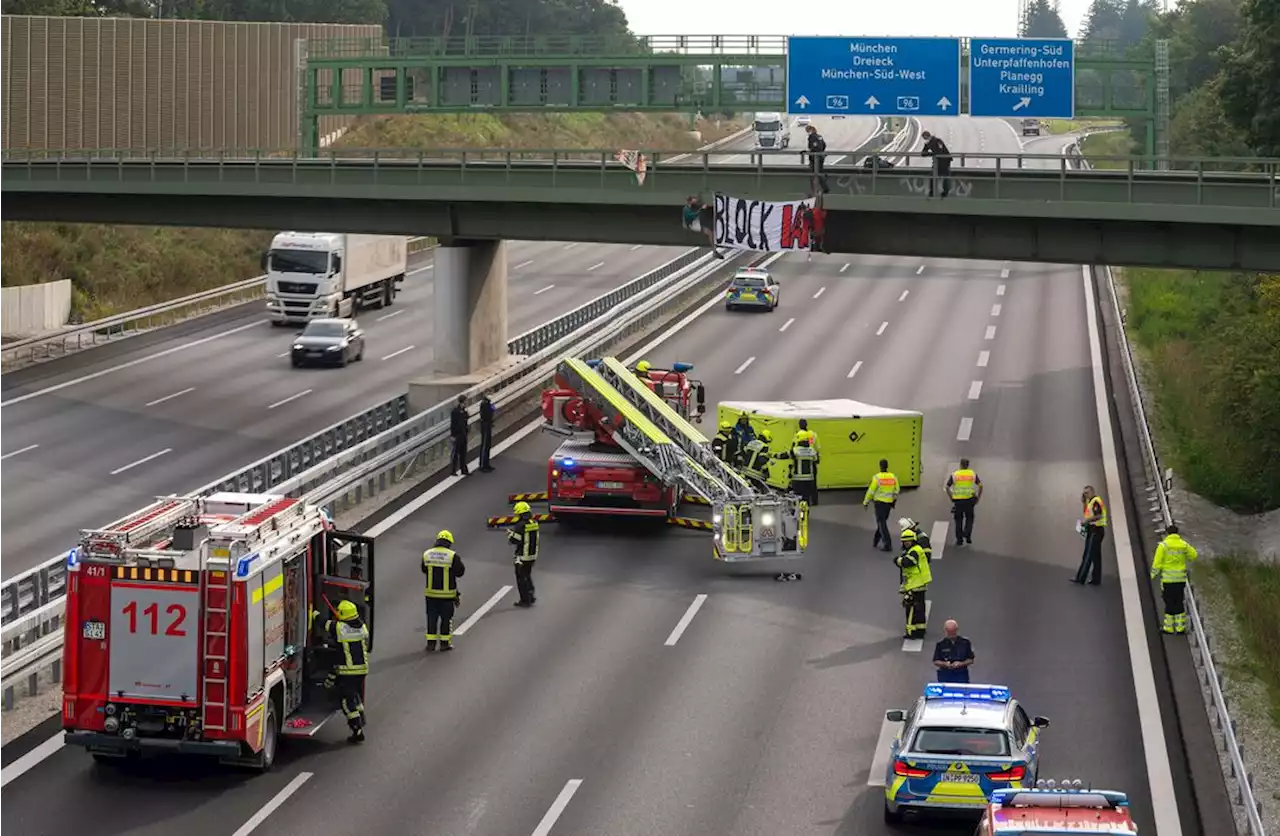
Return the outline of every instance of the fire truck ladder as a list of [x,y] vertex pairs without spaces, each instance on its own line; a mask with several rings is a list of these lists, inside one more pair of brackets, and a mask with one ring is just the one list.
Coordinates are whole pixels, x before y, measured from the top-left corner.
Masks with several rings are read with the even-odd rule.
[[[633,387],[626,384],[615,385],[579,358],[565,358],[557,368],[557,378],[603,414],[619,446],[669,485],[681,485],[710,503],[731,501],[754,495],[750,486],[735,473],[730,479],[720,475],[726,468],[704,466],[697,443],[686,435],[681,445],[664,431],[662,424],[681,432],[675,421],[682,422],[696,437],[702,437],[664,402],[637,379]],[[606,358],[603,364],[606,375],[616,376],[610,363],[621,369],[625,378],[631,374],[613,358]],[[649,414],[658,415],[661,425],[650,419]],[[686,447],[699,454],[691,456]]]
[[82,529],[80,542],[88,551],[101,553],[107,550],[121,556],[125,549],[143,547],[154,541],[158,536],[167,532],[184,520],[199,514],[203,506],[202,498],[170,496],[161,499],[103,529]]
[[228,723],[229,703],[228,663],[231,595],[231,572],[228,560],[216,559],[211,567],[207,562],[201,574],[204,615],[203,632],[203,729],[226,731]]

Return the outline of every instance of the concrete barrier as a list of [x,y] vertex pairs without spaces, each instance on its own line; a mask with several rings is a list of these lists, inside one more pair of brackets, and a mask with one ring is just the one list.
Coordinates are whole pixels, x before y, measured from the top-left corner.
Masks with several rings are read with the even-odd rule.
[[38,284],[0,288],[0,333],[6,338],[25,338],[54,331],[67,324],[71,310],[72,283],[69,279]]

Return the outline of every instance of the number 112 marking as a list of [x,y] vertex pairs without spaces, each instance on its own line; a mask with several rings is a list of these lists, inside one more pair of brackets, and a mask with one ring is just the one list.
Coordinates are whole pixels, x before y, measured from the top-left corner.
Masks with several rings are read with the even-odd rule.
[[[184,638],[188,633],[180,627],[184,622],[187,615],[187,609],[181,604],[171,604],[165,608],[165,614],[174,617],[162,635]],[[159,609],[157,603],[153,603],[142,610],[142,615],[150,620],[150,635],[159,635]],[[136,633],[138,616],[137,601],[128,603],[121,612],[129,616],[129,633]]]

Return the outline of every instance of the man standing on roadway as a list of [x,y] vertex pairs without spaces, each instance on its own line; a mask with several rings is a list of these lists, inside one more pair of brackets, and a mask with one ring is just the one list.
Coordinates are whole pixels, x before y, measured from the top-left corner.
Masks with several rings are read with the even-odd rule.
[[815,500],[812,504],[817,504],[816,494],[817,490],[818,468],[820,461],[820,443],[816,432],[810,430],[806,419],[800,418],[798,422],[798,429],[793,439],[793,446],[803,440],[807,440],[815,452],[813,469],[814,477]]
[[791,484],[790,491],[812,506],[818,503],[818,494],[816,480],[816,473],[817,451],[812,448],[808,439],[794,440],[790,455],[792,462]]
[[489,393],[485,393],[479,405],[480,447],[479,458],[479,467],[482,472],[493,472],[494,469],[491,464],[491,451],[494,420],[496,413],[496,408],[491,399]]
[[970,459],[960,458],[960,467],[949,476],[944,489],[952,502],[952,511],[955,523],[955,546],[961,546],[967,542],[972,545],[971,533],[973,527],[975,508],[981,496],[983,488],[981,480],[970,466]]
[[970,683],[969,667],[973,664],[975,658],[970,640],[958,634],[958,623],[950,618],[944,625],[945,637],[936,643],[933,660],[938,673],[938,682]]
[[452,475],[469,475],[467,463],[469,420],[467,413],[465,395],[458,395],[456,405],[450,414],[450,433],[452,441],[451,462]]
[[513,510],[518,517],[517,521],[508,532],[508,539],[514,546],[514,569],[519,599],[514,605],[527,608],[536,603],[536,598],[532,574],[538,556],[539,544],[539,523],[533,519],[530,504],[521,500],[515,504]]
[[1185,590],[1188,579],[1189,563],[1197,559],[1198,551],[1182,538],[1176,525],[1171,523],[1166,530],[1166,536],[1157,547],[1150,572],[1151,579],[1160,578],[1164,610],[1162,632],[1170,634],[1185,634],[1189,625],[1185,607]]
[[1085,540],[1081,562],[1076,575],[1072,578],[1072,582],[1083,585],[1087,582],[1091,585],[1101,585],[1101,572],[1102,544],[1105,538],[1107,523],[1107,510],[1104,502],[1097,494],[1093,486],[1085,486],[1082,493],[1083,515],[1080,524]]
[[949,194],[951,185],[950,172],[952,161],[951,153],[945,143],[939,138],[925,130],[921,135],[925,141],[922,150],[924,156],[933,158],[934,171],[930,181],[928,197],[934,197],[936,181],[941,180],[941,197],[946,198]]
[[914,529],[907,529],[902,532],[902,552],[894,561],[900,569],[900,592],[906,616],[904,638],[909,639],[923,638],[927,625],[927,605],[926,596],[927,588],[932,579],[928,556],[917,542]]
[[[369,630],[360,617],[358,608],[351,600],[341,600],[336,608],[337,621],[330,619],[325,622],[323,629],[331,644],[340,648],[342,659],[326,679],[326,685],[335,687],[340,698],[340,706],[351,730],[348,742],[357,743],[364,741],[365,711],[362,698],[369,660]],[[312,609],[312,618],[320,614]]]
[[[895,475],[888,471],[888,461],[883,459],[879,461],[880,471],[874,475],[865,494],[863,504],[866,508],[874,499],[875,507],[876,530],[873,539],[873,547],[879,546],[884,552],[892,551],[892,541],[887,522],[900,492],[900,485]],[[904,545],[907,536],[904,531]],[[912,543],[915,535],[911,535]]]
[[452,621],[461,596],[456,583],[465,573],[465,566],[453,547],[455,539],[449,530],[443,530],[438,533],[434,545],[422,554],[422,571],[425,576],[426,648],[428,652],[453,650],[452,639]]
[[827,146],[824,138],[818,132],[815,126],[811,124],[805,127],[808,135],[807,144],[807,150],[809,158],[809,165],[813,176],[815,192],[828,193],[829,188],[825,174],[825,154]]

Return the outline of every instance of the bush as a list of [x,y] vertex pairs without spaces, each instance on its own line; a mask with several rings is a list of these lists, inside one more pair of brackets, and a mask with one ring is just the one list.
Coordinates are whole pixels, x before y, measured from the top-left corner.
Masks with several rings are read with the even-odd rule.
[[1265,684],[1270,704],[1270,718],[1273,725],[1280,729],[1280,567],[1253,559],[1227,556],[1216,558],[1209,563],[1209,570],[1224,579],[1229,590],[1230,607],[1247,650],[1248,669],[1245,673]]

